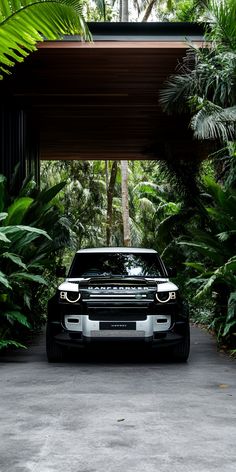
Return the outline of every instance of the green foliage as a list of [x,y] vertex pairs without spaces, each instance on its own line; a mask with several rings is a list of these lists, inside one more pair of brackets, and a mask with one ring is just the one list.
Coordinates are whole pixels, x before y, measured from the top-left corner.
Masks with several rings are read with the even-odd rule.
[[167,2],[163,1],[156,2],[157,9],[159,21],[188,22],[195,22],[203,19],[204,7],[202,3],[198,1],[194,0],[172,0]]
[[[22,62],[27,55],[36,50],[36,44],[46,38],[50,40],[58,39],[67,34],[78,34],[87,39],[91,39],[91,37],[82,14],[82,3],[78,0],[41,0],[19,0],[15,1],[7,0],[0,0],[0,69],[4,75],[9,73],[12,66],[17,62]],[[4,78],[1,74],[0,78]]]
[[[204,181],[204,191],[203,200],[211,198],[211,205],[205,205],[209,218],[209,224],[205,229],[199,230],[188,229],[188,240],[182,240],[178,243],[187,250],[188,261],[185,266],[194,270],[199,275],[193,276],[189,283],[190,285],[194,286],[196,291],[195,300],[200,302],[207,297],[214,297],[215,301],[215,313],[212,321],[210,325],[217,333],[218,339],[226,341],[233,346],[235,342],[236,310],[235,294],[236,288],[236,224],[235,201],[236,199],[235,190],[229,187],[223,186],[216,182],[210,177],[205,176]],[[193,257],[198,258],[191,262]]]
[[[200,179],[196,166],[193,172],[193,178],[187,173],[184,179],[182,166],[172,169],[177,181],[181,182],[182,196],[189,195],[189,210],[186,205],[187,201],[184,197],[182,210],[187,216],[185,225],[177,227],[177,232],[174,236],[175,251],[177,245],[183,252],[182,260],[185,264],[183,279],[192,278],[185,288],[192,303],[203,309],[207,299],[212,315],[204,317],[210,327],[214,329],[219,339],[235,347],[236,316],[235,303],[236,277],[236,216],[235,212],[236,194],[235,188],[236,176],[235,143],[236,109],[236,5],[235,0],[210,0],[201,3],[204,7],[204,15],[208,22],[205,33],[205,47],[200,49],[191,45],[177,74],[170,77],[161,93],[160,102],[167,113],[187,114],[190,118],[190,126],[196,139],[214,141],[216,150],[211,156],[212,161],[206,164]],[[201,320],[201,313],[197,312],[196,318]],[[160,229],[165,228],[165,222],[161,222]],[[165,232],[160,232],[160,237],[164,237]],[[191,170],[191,164],[187,162],[187,167]]]
[[186,112],[191,115],[190,125],[197,139],[219,139],[223,144],[235,139],[236,107],[236,77],[235,73],[236,67],[236,5],[234,0],[210,0],[207,4],[207,11],[210,24],[206,31],[207,45],[201,49],[191,45],[186,57],[179,69],[179,73],[170,77],[160,95],[160,101],[165,111],[169,113],[181,113]]
[[[4,211],[0,212],[0,262],[2,269],[0,273],[0,348],[8,346],[22,347],[21,338],[22,329],[35,329],[40,326],[44,319],[42,312],[45,306],[40,305],[39,301],[45,298],[44,294],[48,289],[48,283],[45,277],[50,276],[50,285],[52,281],[56,262],[56,258],[60,257],[60,251],[70,244],[71,239],[69,223],[62,214],[60,208],[56,203],[56,195],[65,187],[65,182],[58,184],[51,188],[40,191],[35,189],[33,185],[27,185],[22,188],[19,196],[9,195],[6,190],[6,179],[0,175],[0,208]],[[33,187],[33,195],[29,194]]]
[[217,42],[221,43],[223,47],[227,49],[236,50],[236,24],[235,20],[236,16],[236,5],[234,0],[209,0],[208,3],[209,19],[211,23],[211,27],[208,34],[209,38]]
[[106,227],[106,180],[105,165],[104,161],[62,161],[60,162],[45,162],[41,164],[41,181],[43,187],[49,183],[56,186],[61,185],[59,180],[64,179],[67,184],[60,193],[59,200],[61,208],[63,209],[64,217],[62,221],[66,227],[68,219],[70,220],[70,225],[69,229],[72,237],[73,244],[71,248],[73,250],[83,247],[104,245],[105,241]]

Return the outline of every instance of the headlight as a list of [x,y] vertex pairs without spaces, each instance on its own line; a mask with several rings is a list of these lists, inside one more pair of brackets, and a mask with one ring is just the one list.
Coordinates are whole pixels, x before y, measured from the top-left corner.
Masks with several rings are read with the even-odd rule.
[[78,292],[68,291],[61,291],[60,294],[60,298],[61,300],[65,300],[69,302],[70,303],[74,303],[78,302],[81,296],[82,295]]
[[171,300],[175,300],[176,298],[176,292],[170,292],[166,291],[168,292],[157,292],[156,295],[156,299],[161,303],[166,303],[170,301]]

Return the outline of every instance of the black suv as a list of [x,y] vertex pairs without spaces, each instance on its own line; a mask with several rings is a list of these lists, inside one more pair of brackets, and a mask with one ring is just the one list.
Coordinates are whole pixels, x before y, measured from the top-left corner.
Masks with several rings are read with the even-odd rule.
[[67,348],[71,346],[77,346],[98,341],[137,341],[165,347],[178,361],[187,361],[190,343],[188,311],[179,294],[177,286],[169,280],[167,271],[163,262],[157,252],[151,249],[114,247],[102,248],[83,249],[78,251],[74,258],[67,277],[59,287],[55,295],[49,300],[48,307],[47,336],[46,342],[48,362],[62,361]]

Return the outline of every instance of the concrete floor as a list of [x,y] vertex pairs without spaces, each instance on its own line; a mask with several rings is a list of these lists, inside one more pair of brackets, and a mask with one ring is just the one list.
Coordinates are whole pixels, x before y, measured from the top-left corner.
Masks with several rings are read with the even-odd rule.
[[127,353],[123,355],[104,353],[99,350],[83,356],[80,361],[76,360],[63,364],[46,364],[43,336],[26,352],[17,352],[1,358],[0,421],[0,472],[168,472],[236,472],[236,466],[236,362],[217,352],[214,340],[209,335],[197,328],[192,328],[192,348],[189,363],[180,365],[160,360],[156,362],[148,355]]

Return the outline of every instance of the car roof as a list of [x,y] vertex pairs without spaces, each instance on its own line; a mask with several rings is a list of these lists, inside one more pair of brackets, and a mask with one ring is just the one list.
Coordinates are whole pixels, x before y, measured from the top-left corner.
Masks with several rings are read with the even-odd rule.
[[138,253],[148,253],[157,254],[157,251],[156,251],[152,249],[139,248],[127,247],[101,247],[97,248],[93,248],[81,249],[77,252],[77,254],[88,253],[125,253],[129,254]]

